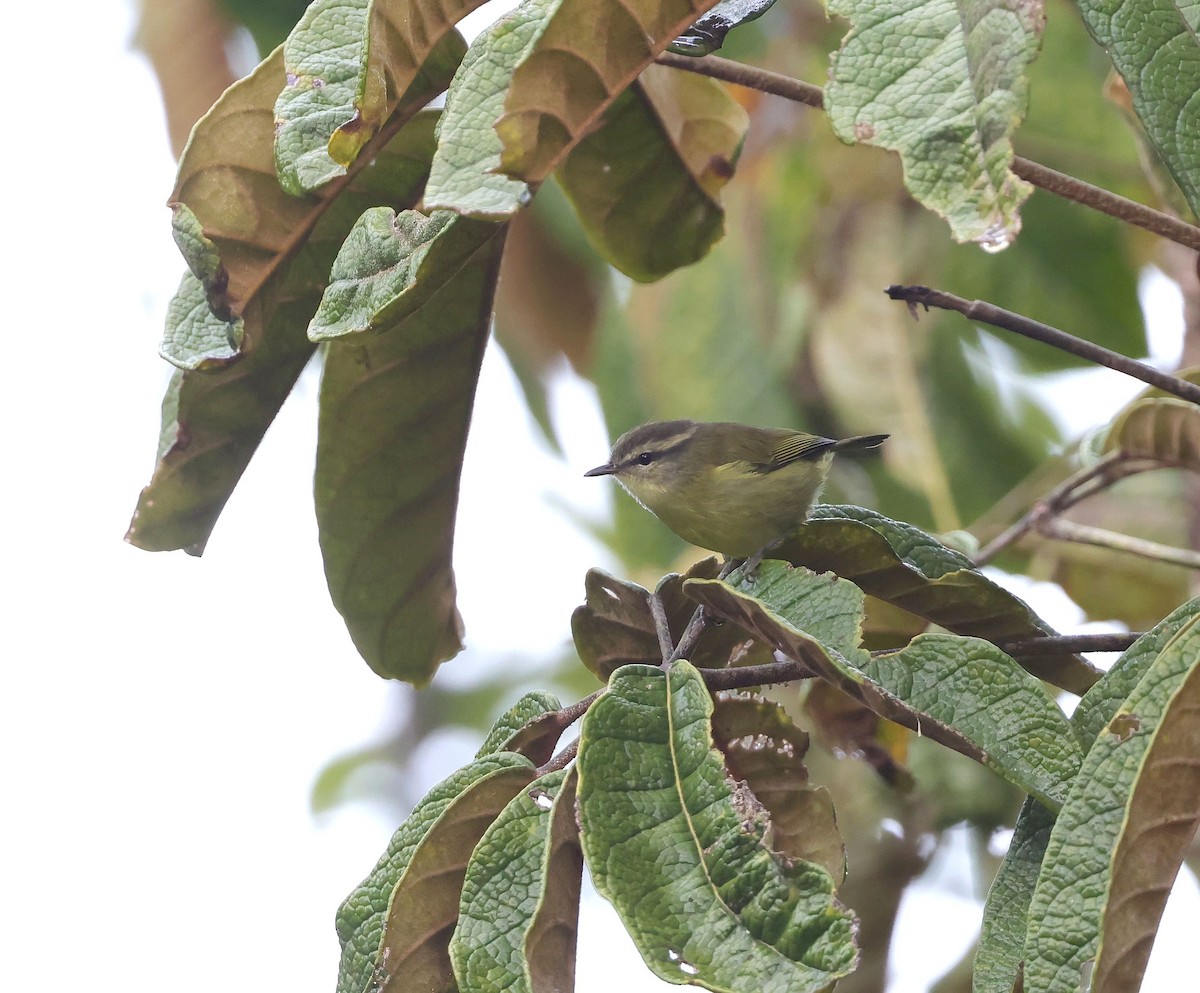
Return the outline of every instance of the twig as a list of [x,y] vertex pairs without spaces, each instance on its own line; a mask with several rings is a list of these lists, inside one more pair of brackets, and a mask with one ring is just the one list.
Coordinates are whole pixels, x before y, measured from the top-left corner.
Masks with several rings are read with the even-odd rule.
[[568,765],[577,756],[580,740],[577,736],[573,741],[546,763],[535,770],[535,776],[539,777],[561,769]]
[[[1015,155],[1011,167],[1015,174],[1043,190],[1140,227],[1191,249],[1200,251],[1200,228],[1167,214],[1022,157]],[[733,83],[786,98],[819,109],[824,109],[823,90],[816,85],[762,69],[714,56],[692,58],[663,52],[657,60],[660,64]]]
[[1044,190],[1139,227],[1191,249],[1200,251],[1200,228],[1175,217],[1020,156],[1014,156],[1011,168],[1013,173]]
[[1010,641],[996,641],[996,645],[1014,658],[1023,658],[1062,653],[1103,652],[1124,652],[1141,636],[1144,632],[1108,633],[1044,636]]
[[786,682],[816,677],[815,673],[801,662],[789,660],[754,666],[720,669],[704,669],[699,671],[708,689],[713,692],[732,689]]
[[[676,647],[665,659],[664,668],[673,662],[683,658],[688,658],[691,654],[707,626],[707,616],[702,605],[698,606],[693,613]],[[716,580],[725,580],[742,561],[737,559],[728,559],[717,575]]]
[[715,56],[687,57],[664,51],[657,58],[658,64],[718,79],[806,104],[816,109],[824,109],[823,90],[819,86],[767,70]]
[[1178,565],[1193,569],[1200,569],[1200,552],[1176,547],[1058,518],[1042,520],[1038,525],[1038,532],[1048,538],[1085,544],[1112,549],[1155,561]]
[[673,646],[669,624],[664,605],[660,596],[656,591],[649,594],[649,603],[659,643],[660,652],[664,667],[672,657]]
[[1129,357],[1031,319],[980,300],[969,301],[956,295],[924,286],[909,286],[891,285],[885,291],[891,299],[907,302],[912,309],[917,306],[934,307],[958,312],[969,318],[1031,338],[1130,376],[1188,401],[1200,404],[1200,386],[1163,372]]
[[975,565],[984,565],[1007,547],[1037,527],[1038,522],[1048,515],[1060,513],[1084,498],[1105,488],[1132,473],[1121,469],[1125,457],[1119,452],[1112,452],[1093,465],[1080,471],[1063,481],[1035,503],[1027,513],[989,543],[974,556]]

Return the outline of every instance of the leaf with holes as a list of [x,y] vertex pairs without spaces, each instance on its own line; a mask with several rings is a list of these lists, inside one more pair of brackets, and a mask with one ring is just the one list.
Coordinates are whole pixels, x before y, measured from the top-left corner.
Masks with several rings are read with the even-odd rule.
[[575,772],[559,770],[539,778],[515,796],[486,831],[471,855],[463,885],[458,923],[450,943],[450,955],[460,993],[489,993],[500,990],[518,993],[574,989],[575,945],[583,862],[575,816]]
[[1045,16],[1042,4],[1002,0],[929,0],[877,3],[862,0],[830,0],[828,12],[848,18],[853,25],[833,63],[830,82],[825,91],[825,105],[834,130],[843,141],[868,143],[900,152],[907,187],[916,199],[946,218],[957,241],[974,241],[993,251],[1007,246],[1020,231],[1019,208],[1033,188],[1010,172],[1013,154],[1010,138],[1026,112],[1027,97],[1026,72],[1038,53]]
[[[1011,993],[1024,956],[1026,934],[1029,924],[1029,910],[1056,815],[1030,799],[1021,809],[1011,844],[986,900],[981,937],[975,961],[976,993]],[[1200,612],[1200,599],[1179,607],[1126,650],[1103,677],[1082,699],[1069,720],[1084,754],[1161,653]]]
[[283,45],[286,79],[274,107],[276,125],[275,162],[280,185],[288,192],[299,197],[346,173],[367,142],[385,126],[396,128],[416,110],[409,97],[411,91],[427,89],[429,65],[437,65],[439,78],[448,79],[463,57],[466,46],[453,27],[458,20],[482,4],[483,0],[450,0],[449,4],[430,0],[314,0]]
[[502,116],[495,125],[502,142],[501,169],[513,178],[535,184],[546,178],[563,160],[568,151],[594,128],[604,111],[673,40],[717,1],[705,0],[561,0],[521,63],[514,69]]
[[415,988],[445,990],[453,983],[448,943],[458,912],[459,894],[470,854],[482,835],[509,801],[535,778],[534,766],[525,757],[505,752],[475,760],[430,790],[396,832],[376,866],[339,908],[335,923],[342,950],[336,993],[398,993]]
[[732,789],[709,731],[713,703],[697,669],[680,661],[667,670],[642,665],[622,667],[584,718],[577,764],[582,847],[597,890],[613,904],[649,968],[662,979],[720,990],[762,993],[816,993],[853,969],[856,959],[854,918],[835,901],[831,876],[819,865],[777,857],[763,844],[768,819],[749,791]]
[[771,849],[789,857],[812,862],[825,868],[837,886],[845,879],[846,854],[829,791],[824,787],[810,785],[803,760],[809,746],[809,736],[798,728],[780,705],[757,695],[720,694],[713,700],[712,733],[715,746],[722,752],[731,777],[745,782],[771,818],[766,841]]
[[455,603],[452,551],[459,478],[476,383],[489,326],[492,299],[504,228],[447,214],[432,218],[380,208],[366,213],[349,237],[333,268],[331,282],[309,332],[312,337],[350,336],[330,344],[322,380],[314,490],[321,546],[331,595],[364,659],[380,675],[422,684],[461,648],[461,623]]
[[1155,657],[1136,686],[1100,732],[1053,827],[1030,909],[1024,973],[1027,988],[1053,993],[1077,990],[1084,965],[1094,960],[1090,989],[1107,993],[1138,988],[1167,895],[1200,819],[1200,618],[1194,615]]

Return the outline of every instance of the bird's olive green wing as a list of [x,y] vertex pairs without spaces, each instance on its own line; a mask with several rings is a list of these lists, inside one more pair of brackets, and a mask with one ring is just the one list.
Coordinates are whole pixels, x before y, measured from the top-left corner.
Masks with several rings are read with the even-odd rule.
[[766,474],[797,461],[817,458],[836,444],[833,440],[786,429],[747,428],[741,425],[731,424],[713,425],[722,429],[714,438],[718,443],[719,450],[710,453],[714,461],[726,468],[746,473]]
[[815,460],[838,444],[835,440],[801,433],[793,433],[775,441],[772,451],[772,463],[770,468],[778,468],[796,461],[805,460]]

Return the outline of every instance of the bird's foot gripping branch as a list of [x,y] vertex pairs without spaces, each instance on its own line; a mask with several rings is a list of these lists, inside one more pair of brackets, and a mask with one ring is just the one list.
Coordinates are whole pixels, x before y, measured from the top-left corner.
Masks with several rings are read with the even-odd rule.
[[[585,861],[599,892],[614,905],[648,967],[662,978],[721,990],[817,991],[856,968],[858,920],[839,890],[856,857],[843,841],[829,791],[809,780],[809,725],[827,746],[868,759],[889,791],[913,783],[903,764],[913,734],[967,756],[1028,796],[1017,829],[1034,837],[1019,849],[1022,873],[1005,865],[990,900],[975,968],[1001,976],[1049,965],[1039,954],[1044,919],[1028,911],[1071,884],[1059,853],[1084,847],[1097,861],[1140,844],[1117,816],[1094,833],[1088,827],[1095,800],[1088,770],[1102,770],[1118,805],[1128,804],[1140,778],[1124,760],[1137,751],[1153,774],[1180,748],[1172,735],[1200,653],[1200,600],[1186,605],[1136,641],[1105,676],[1056,645],[1059,639],[1024,604],[928,535],[860,508],[826,506],[751,579],[708,559],[648,590],[593,569],[571,624],[580,660],[606,687],[564,708],[548,693],[528,693],[498,721],[474,760],[426,795],[337,917],[343,952],[339,990],[435,988],[544,988],[572,989],[580,878]],[[908,633],[887,648],[867,649],[896,634],[875,624],[879,604],[902,608],[917,626],[936,623],[942,633]],[[1105,903],[1101,894],[1084,902],[1087,934],[1100,933]],[[1030,923],[1021,947],[996,936],[1016,916]],[[1055,685],[1083,696],[1071,719],[1055,703]],[[1042,644],[1021,663],[1000,646]],[[1099,871],[1108,890],[1124,885],[1106,861]],[[579,735],[558,753],[559,738],[578,721]],[[1085,935],[1074,955],[1095,954]]]

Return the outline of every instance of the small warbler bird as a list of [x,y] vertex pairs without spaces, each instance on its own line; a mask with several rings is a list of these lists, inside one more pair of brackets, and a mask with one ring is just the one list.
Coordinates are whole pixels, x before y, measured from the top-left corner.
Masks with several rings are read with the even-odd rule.
[[827,476],[835,451],[879,446],[889,435],[881,434],[834,440],[793,430],[756,427],[729,422],[704,423],[685,420],[646,423],[619,437],[607,462],[588,471],[585,476],[612,475],[640,503],[679,536],[696,545],[735,558],[750,558],[756,565],[764,551],[802,526]]

